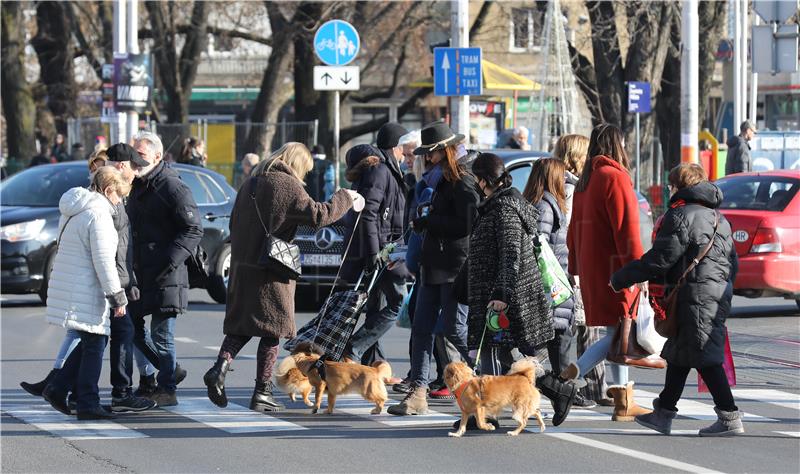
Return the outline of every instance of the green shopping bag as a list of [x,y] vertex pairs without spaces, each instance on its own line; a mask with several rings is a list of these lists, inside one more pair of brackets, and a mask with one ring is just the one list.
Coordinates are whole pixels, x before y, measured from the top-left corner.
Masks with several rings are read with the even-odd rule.
[[539,234],[535,243],[537,261],[540,271],[545,292],[553,307],[559,306],[570,298],[573,292],[571,285],[566,274],[557,259],[549,244],[546,235]]

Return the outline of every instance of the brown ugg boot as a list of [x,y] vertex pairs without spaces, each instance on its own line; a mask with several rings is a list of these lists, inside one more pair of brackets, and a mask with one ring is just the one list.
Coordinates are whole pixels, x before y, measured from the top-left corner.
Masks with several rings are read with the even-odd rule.
[[634,400],[634,393],[633,388],[634,382],[630,381],[624,386],[619,385],[610,387],[607,391],[607,396],[613,398],[614,402],[614,410],[611,421],[628,422],[634,421],[635,416],[648,414],[653,411],[641,407],[636,404]]
[[405,398],[400,404],[390,406],[387,411],[390,414],[398,416],[415,415],[424,415],[428,413],[427,394],[427,387],[415,387]]

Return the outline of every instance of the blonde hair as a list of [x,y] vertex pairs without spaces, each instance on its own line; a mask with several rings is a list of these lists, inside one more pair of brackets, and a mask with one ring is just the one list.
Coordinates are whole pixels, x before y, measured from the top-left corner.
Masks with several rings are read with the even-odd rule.
[[577,176],[582,174],[588,151],[589,143],[589,139],[583,135],[573,134],[561,136],[555,145],[553,152],[553,156],[564,161],[569,172]]
[[264,175],[271,170],[275,163],[279,161],[287,165],[298,180],[303,181],[306,175],[313,167],[313,159],[309,150],[304,144],[296,142],[288,142],[275,152],[270,155],[267,159],[260,162],[256,166],[251,172],[251,176],[257,176]]
[[101,167],[105,166],[109,159],[106,152],[106,148],[99,148],[94,151],[88,158],[88,165],[90,173],[94,172]]
[[126,181],[120,171],[113,167],[107,166],[102,166],[95,171],[91,176],[91,183],[90,188],[102,194],[109,188],[116,192],[118,196],[123,197],[127,196],[131,190],[131,184]]

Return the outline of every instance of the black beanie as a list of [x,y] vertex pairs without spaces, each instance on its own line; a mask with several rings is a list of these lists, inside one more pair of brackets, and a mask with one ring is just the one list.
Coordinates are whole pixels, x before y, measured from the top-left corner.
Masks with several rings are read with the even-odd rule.
[[380,153],[374,146],[367,144],[359,144],[349,149],[346,154],[346,166],[348,170],[351,169],[364,159],[373,156],[380,158]]
[[399,139],[410,132],[398,123],[392,122],[388,122],[381,127],[378,132],[376,144],[379,149],[390,149],[398,146]]

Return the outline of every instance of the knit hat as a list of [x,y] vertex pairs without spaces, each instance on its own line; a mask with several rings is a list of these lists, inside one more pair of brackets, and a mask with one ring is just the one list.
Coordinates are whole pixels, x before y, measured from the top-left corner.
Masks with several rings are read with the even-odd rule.
[[408,133],[408,130],[399,124],[394,122],[388,122],[380,128],[377,135],[376,146],[381,149],[390,149],[398,146],[400,138]]
[[352,169],[364,159],[373,156],[380,158],[382,156],[379,150],[373,146],[368,144],[361,144],[350,148],[346,154],[346,165],[348,170]]

